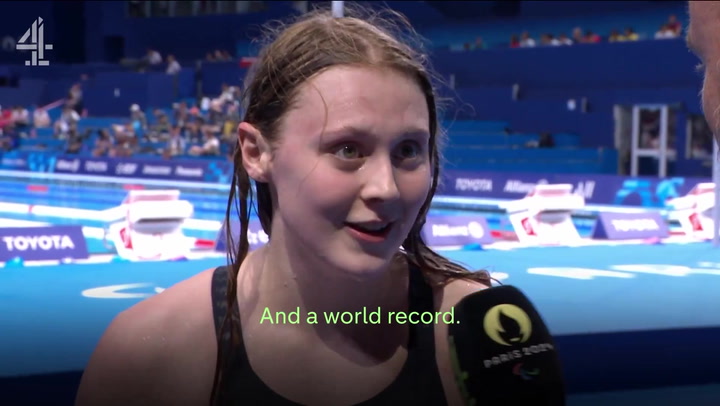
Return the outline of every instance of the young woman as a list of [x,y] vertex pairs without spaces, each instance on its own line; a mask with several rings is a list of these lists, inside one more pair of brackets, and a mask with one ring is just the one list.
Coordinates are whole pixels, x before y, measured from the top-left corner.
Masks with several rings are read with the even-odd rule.
[[[230,265],[209,269],[119,314],[102,338],[83,376],[77,405],[263,405],[286,404],[323,405],[434,405],[462,403],[451,365],[446,323],[411,323],[389,316],[414,312],[446,312],[467,295],[491,285],[487,273],[469,271],[428,249],[420,235],[439,179],[441,134],[434,90],[424,55],[399,40],[398,28],[411,32],[409,25],[398,27],[382,16],[333,18],[329,12],[314,12],[279,31],[262,52],[247,79],[245,115],[238,129],[238,142],[226,224],[240,216],[239,242],[228,231]],[[270,240],[263,247],[248,253],[247,229],[254,196],[260,221]],[[324,315],[330,312],[359,312],[380,311],[383,319],[377,324],[361,319],[347,324],[327,322]],[[279,312],[300,314],[299,323],[274,318]],[[318,317],[315,323],[307,319],[313,311]]]

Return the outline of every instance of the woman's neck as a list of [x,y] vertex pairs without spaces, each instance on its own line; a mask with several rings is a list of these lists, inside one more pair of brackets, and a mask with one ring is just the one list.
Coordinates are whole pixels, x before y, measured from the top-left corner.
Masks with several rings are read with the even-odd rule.
[[299,306],[302,313],[314,312],[318,315],[334,312],[360,312],[364,309],[376,311],[379,306],[385,311],[406,305],[408,278],[407,266],[404,261],[392,261],[386,264],[385,268],[365,275],[355,275],[341,269],[335,269],[324,260],[300,249],[295,249],[287,244],[271,243],[262,248],[258,260],[260,267],[259,286],[260,290],[278,311],[294,311]]

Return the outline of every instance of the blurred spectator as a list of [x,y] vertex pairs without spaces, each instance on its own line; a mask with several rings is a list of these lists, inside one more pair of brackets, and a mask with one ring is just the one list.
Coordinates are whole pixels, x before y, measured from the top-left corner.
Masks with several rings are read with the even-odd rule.
[[566,34],[563,33],[558,36],[558,41],[559,41],[561,45],[572,45],[573,43],[573,41],[569,38],[568,38]]
[[548,33],[541,35],[541,45],[546,46],[557,46],[561,45],[560,41],[553,36],[555,35]]
[[12,109],[3,109],[0,105],[0,128],[1,128],[7,125],[12,124]]
[[125,143],[134,138],[135,138],[135,134],[133,130],[132,124],[128,123],[129,124],[113,124],[112,128],[114,133],[115,144],[121,144]]
[[586,41],[586,37],[583,33],[583,31],[580,27],[576,27],[573,31],[572,36],[573,41],[576,43],[585,43]]
[[512,35],[510,41],[510,48],[519,48],[520,46],[520,41],[517,35]]
[[144,133],[148,129],[147,119],[145,114],[140,108],[139,104],[133,104],[130,108],[131,113],[130,117],[133,128],[136,132],[140,131]]
[[676,38],[677,36],[676,32],[669,28],[670,27],[666,24],[665,24],[660,27],[660,29],[655,33],[654,38],[657,39],[669,39]]
[[203,97],[200,102],[199,105],[199,106],[201,113],[207,112],[210,108],[211,104],[211,98],[207,97]]
[[601,41],[601,37],[597,34],[593,33],[593,32],[589,30],[587,31],[586,31],[584,43],[600,43]]
[[223,103],[232,103],[240,99],[239,95],[239,91],[236,87],[227,85],[229,84],[223,83],[221,93],[218,99]]
[[144,60],[147,65],[158,65],[162,63],[163,61],[161,54],[158,51],[148,48]]
[[30,129],[30,122],[29,111],[22,106],[18,105],[13,108],[11,115],[11,119],[14,124],[15,128],[20,134],[22,136],[26,136],[26,132]]
[[189,111],[190,118],[191,116],[194,120],[194,118],[199,116],[201,113],[199,106],[198,107],[197,103],[191,107]]
[[233,58],[230,54],[230,53],[224,50],[216,50],[212,52],[208,52],[206,56],[206,61],[209,62],[226,62],[231,61],[234,59]]
[[526,31],[522,33],[520,43],[520,47],[534,47],[537,45],[536,44],[535,40],[531,37],[527,31]]
[[190,123],[186,124],[185,128],[186,130],[186,139],[193,143],[200,142],[201,138],[201,127],[204,123],[204,121],[201,117],[197,117],[196,120]]
[[553,148],[555,145],[553,137],[550,133],[545,132],[540,134],[537,140],[532,140],[525,143],[525,147],[530,148]]
[[678,37],[682,35],[682,24],[678,21],[676,16],[674,15],[670,15],[666,24],[667,29],[675,34],[675,37]]
[[227,62],[228,61],[232,61],[232,56],[225,50],[216,50],[214,55],[216,60],[219,61]]
[[162,64],[163,60],[161,55],[158,51],[148,48],[146,52],[145,56],[139,59],[135,58],[125,58],[120,61],[120,64],[131,69],[133,69],[139,72],[144,72],[148,67],[152,66],[156,66]]
[[103,157],[108,155],[113,146],[114,141],[108,130],[104,129],[99,131],[99,135],[95,142],[94,148],[91,154],[96,157]]
[[166,71],[167,75],[174,75],[178,74],[181,70],[181,66],[173,55],[168,55],[167,57],[167,61],[168,65]]
[[140,72],[145,72],[149,67],[156,66],[162,64],[163,60],[162,56],[158,51],[148,48],[144,57],[137,63],[136,70]]
[[55,137],[62,139],[66,139],[69,135],[73,128],[77,128],[77,123],[80,119],[79,114],[68,105],[64,105],[60,118],[55,122],[54,131]]
[[550,46],[550,34],[545,33],[540,36],[540,45],[543,46]]
[[132,123],[124,125],[114,125],[115,135],[115,142],[112,148],[108,152],[108,157],[130,157],[137,150],[138,142],[137,134],[133,131],[133,127]]
[[538,147],[541,148],[551,148],[555,147],[555,143],[552,134],[545,132],[546,133],[541,133],[539,137]]
[[51,126],[51,120],[46,110],[42,108],[35,108],[33,115],[33,124],[35,128],[46,128]]
[[170,157],[174,156],[183,155],[185,152],[186,146],[186,142],[181,133],[181,128],[178,126],[174,126],[171,131],[170,139],[168,141],[166,155]]
[[225,104],[222,99],[218,98],[211,101],[210,106],[208,113],[208,118],[209,124],[213,125],[217,125],[223,122],[225,114],[224,111]]
[[81,116],[83,113],[83,100],[82,87],[80,83],[75,83],[77,84],[72,85],[68,93],[66,103]]
[[0,151],[8,152],[14,149],[18,145],[19,141],[19,137],[15,131],[12,125],[7,125],[0,130]]
[[624,40],[620,34],[617,30],[613,29],[610,34],[608,38],[608,42],[620,42]]
[[70,154],[76,154],[81,152],[83,147],[83,138],[76,131],[70,133],[67,141],[66,146],[65,153]]
[[712,147],[708,147],[701,141],[703,140],[695,139],[692,141],[692,145],[690,153],[690,157],[694,159],[707,159],[712,158]]
[[239,105],[233,104],[228,107],[222,131],[222,141],[232,146],[233,146],[237,143],[236,131],[241,119],[240,116]]
[[155,123],[150,128],[150,130],[146,138],[152,142],[164,141],[168,139],[170,135],[171,129],[171,125],[170,120],[166,113],[162,109],[158,109],[154,111]]
[[173,119],[176,124],[182,127],[188,121],[189,115],[189,110],[185,101],[173,104]]
[[204,137],[205,143],[201,146],[192,146],[188,153],[195,156],[220,156],[220,142],[216,135],[211,131],[204,131]]
[[638,34],[634,32],[633,28],[629,27],[625,29],[624,36],[624,40],[627,41],[637,41],[640,39],[639,38]]

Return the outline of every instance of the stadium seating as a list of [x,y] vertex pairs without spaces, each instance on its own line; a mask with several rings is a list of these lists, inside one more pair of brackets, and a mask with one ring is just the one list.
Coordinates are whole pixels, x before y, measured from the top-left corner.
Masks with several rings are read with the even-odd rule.
[[623,31],[626,27],[632,27],[639,35],[641,39],[652,39],[655,32],[671,13],[681,17],[686,13],[683,7],[668,1],[667,5],[660,4],[653,8],[643,9],[643,19],[638,19],[633,11],[608,13],[566,16],[558,18],[535,18],[531,17],[507,19],[494,19],[481,22],[456,23],[451,26],[440,26],[427,29],[424,34],[433,41],[434,46],[454,50],[462,50],[465,43],[473,43],[476,37],[481,36],[488,47],[507,47],[511,36],[526,31],[537,40],[540,35],[547,33],[571,35],[574,28],[578,27],[595,32],[605,38],[613,30]]
[[[646,44],[605,44],[558,49],[506,50],[511,35],[527,31],[537,39],[543,33],[570,33],[576,26],[605,36],[612,30],[633,27],[642,39],[649,39],[671,13],[684,18],[684,9],[675,1],[643,7],[643,19],[637,19],[634,6],[620,9],[611,4],[597,5],[598,13],[577,13],[555,2],[524,3],[519,14],[512,18],[486,18],[448,23],[448,11],[437,5],[389,2],[403,12],[407,12],[433,46],[433,61],[443,77],[453,76],[459,86],[452,92],[474,112],[450,111],[441,126],[448,136],[444,153],[447,167],[472,170],[525,171],[551,171],[563,173],[616,173],[618,156],[613,149],[611,111],[613,103],[659,102],[686,103],[693,113],[698,108],[687,102],[696,96],[696,79],[686,66],[692,58],[688,56],[667,60],[663,68],[644,73],[642,77],[625,77],[607,69],[624,71],[623,61],[631,64],[665,49],[678,54],[684,47],[679,41],[640,41]],[[192,98],[199,88],[203,96],[216,97],[223,83],[240,84],[247,70],[234,62],[196,64],[189,59],[182,62],[183,72],[174,83],[145,78],[141,86],[131,86],[135,75],[115,63],[95,62],[79,65],[54,64],[42,70],[16,65],[1,69],[9,76],[21,78],[16,88],[0,89],[0,104],[7,105],[15,101],[28,106],[47,104],[65,96],[68,88],[82,74],[91,77],[84,91],[90,116],[82,119],[77,127],[80,133],[91,132],[80,155],[91,153],[99,129],[128,122],[129,103],[141,103],[151,125],[155,108],[169,111],[171,101]],[[63,152],[67,144],[53,138],[52,129],[38,129],[35,138],[23,138],[18,151]],[[592,110],[581,115],[566,110],[567,98],[588,98]],[[456,52],[480,35],[491,50],[486,52]],[[162,142],[142,142],[138,156],[152,157],[166,145]],[[627,56],[613,62],[604,57],[582,68],[571,61],[590,61],[593,55],[609,55],[617,51]],[[551,133],[554,148],[537,148],[541,133]],[[652,83],[663,81],[673,88],[657,89],[640,88],[643,78]],[[521,85],[520,98],[511,98],[515,82]],[[253,48],[238,39],[238,48],[250,53]],[[493,13],[492,8],[477,6],[476,13]],[[198,17],[198,27],[212,20],[208,17]],[[58,118],[59,108],[49,112],[53,122]],[[212,21],[226,23],[227,18],[219,16]],[[223,143],[223,153],[228,153],[229,146]],[[551,13],[547,10],[566,10],[562,13]],[[155,69],[149,75],[163,76]],[[627,88],[630,81],[638,88]]]

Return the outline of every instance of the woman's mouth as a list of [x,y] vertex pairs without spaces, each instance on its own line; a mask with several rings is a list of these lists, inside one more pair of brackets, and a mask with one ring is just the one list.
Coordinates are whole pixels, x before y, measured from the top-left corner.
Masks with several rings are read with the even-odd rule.
[[393,222],[387,222],[381,223],[377,222],[369,223],[354,223],[346,222],[345,224],[353,236],[362,240],[373,242],[381,242],[386,238],[393,226]]

